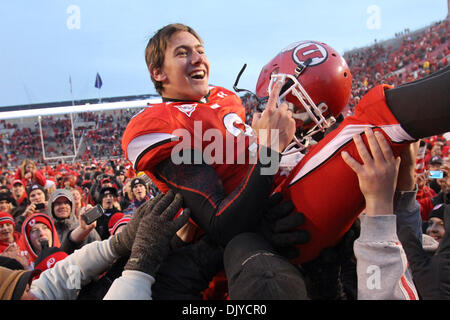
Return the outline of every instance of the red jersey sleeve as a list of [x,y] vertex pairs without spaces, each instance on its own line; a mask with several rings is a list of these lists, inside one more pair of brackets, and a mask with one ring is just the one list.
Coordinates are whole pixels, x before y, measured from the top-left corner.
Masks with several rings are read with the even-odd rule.
[[171,133],[174,131],[169,118],[164,119],[161,113],[161,109],[158,105],[145,110],[131,119],[123,135],[122,142],[122,147],[127,158],[132,163],[134,170],[139,171],[149,170],[163,160],[170,156],[173,146],[178,144],[179,137]]

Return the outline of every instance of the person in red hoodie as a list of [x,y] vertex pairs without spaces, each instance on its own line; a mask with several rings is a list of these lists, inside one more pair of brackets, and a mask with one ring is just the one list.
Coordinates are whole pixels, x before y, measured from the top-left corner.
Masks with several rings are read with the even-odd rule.
[[33,160],[29,159],[25,159],[17,170],[14,179],[21,179],[25,187],[35,184],[38,184],[44,187],[46,184],[46,179],[44,175],[37,169],[36,165]]
[[[26,218],[22,225],[22,229],[20,241],[20,246],[27,250],[29,263],[34,267],[34,262],[38,256],[45,247],[55,247],[59,248],[61,245],[57,232],[51,217],[43,213],[35,213]],[[43,243],[47,243],[47,245],[43,245]]]

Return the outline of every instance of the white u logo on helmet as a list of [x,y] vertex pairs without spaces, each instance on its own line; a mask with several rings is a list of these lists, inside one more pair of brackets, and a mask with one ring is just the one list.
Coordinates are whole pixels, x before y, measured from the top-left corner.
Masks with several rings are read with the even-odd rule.
[[316,42],[300,42],[293,52],[292,57],[294,61],[298,64],[303,65],[308,58],[313,59],[309,65],[310,66],[318,65],[327,60],[328,53],[325,47]]

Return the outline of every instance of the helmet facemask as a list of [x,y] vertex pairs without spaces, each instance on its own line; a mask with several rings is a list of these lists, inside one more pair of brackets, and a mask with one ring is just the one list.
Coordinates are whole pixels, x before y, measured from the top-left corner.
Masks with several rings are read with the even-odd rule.
[[[300,120],[303,124],[311,123],[315,123],[312,127],[302,132],[299,137],[294,136],[294,141],[283,151],[282,155],[285,155],[304,150],[314,142],[312,136],[319,132],[323,132],[337,121],[331,114],[327,118],[323,115],[328,111],[328,106],[324,103],[318,104],[317,106],[297,79],[299,73],[297,69],[296,73],[297,77],[293,75],[281,73],[272,74],[268,88],[269,96],[273,86],[277,81],[281,81],[283,84],[278,100],[278,105],[284,102],[288,103],[290,109],[293,113],[293,117],[296,121]],[[304,108],[304,112],[295,112]],[[293,148],[297,146],[299,148]]]

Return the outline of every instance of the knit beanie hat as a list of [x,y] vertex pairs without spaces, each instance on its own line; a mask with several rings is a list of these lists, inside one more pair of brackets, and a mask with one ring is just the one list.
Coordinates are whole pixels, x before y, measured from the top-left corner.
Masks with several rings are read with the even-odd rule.
[[29,219],[25,225],[25,231],[28,238],[30,236],[31,228],[37,223],[42,223],[46,225],[50,230],[54,230],[54,229],[49,219],[47,219],[42,213],[41,215],[37,215],[30,219]]
[[130,220],[132,216],[130,215],[124,215],[123,213],[119,212],[111,216],[111,217],[108,224],[110,235],[114,235],[118,228],[123,225],[127,224]]
[[37,189],[41,190],[45,195],[46,199],[47,197],[47,193],[45,189],[41,185],[35,184],[31,186],[32,187],[27,188],[27,195],[29,200],[31,192]]
[[433,217],[439,218],[442,220],[444,220],[444,214],[445,210],[447,210],[448,205],[443,203],[444,204],[440,204],[436,205],[430,213],[428,217],[428,219],[432,218]]
[[112,187],[103,187],[100,191],[100,197],[99,195],[100,202],[106,195],[110,194],[114,197],[116,197],[118,196],[118,192],[116,188]]
[[145,187],[146,185],[146,184],[144,180],[140,178],[134,178],[131,182],[130,186],[132,190],[135,186],[136,186],[140,184],[144,185]]
[[29,271],[23,270],[12,270],[4,267],[0,267],[0,300],[19,300],[22,296],[25,291],[27,284],[31,284],[33,277],[38,275],[42,271],[38,270]]
[[0,192],[0,201],[1,201],[5,200],[15,206],[16,206],[16,202],[10,191],[6,191],[8,192]]
[[15,221],[13,217],[9,213],[5,212],[0,212],[0,225],[10,223],[14,226],[15,229]]

